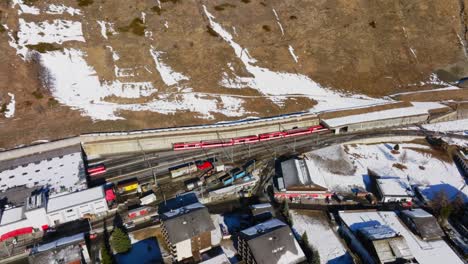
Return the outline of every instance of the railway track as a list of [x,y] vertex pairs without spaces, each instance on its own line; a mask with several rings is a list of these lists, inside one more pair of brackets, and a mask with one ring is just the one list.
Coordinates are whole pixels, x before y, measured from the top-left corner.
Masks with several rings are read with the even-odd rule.
[[[403,136],[426,136],[437,135],[437,132],[414,130],[380,130],[382,131],[362,132],[358,133],[337,135],[331,134],[314,134],[292,138],[284,138],[273,141],[266,141],[257,143],[209,149],[192,150],[184,151],[167,151],[163,152],[145,153],[150,158],[144,159],[141,155],[137,159],[129,157],[113,160],[111,164],[117,164],[110,166],[108,171],[99,178],[104,178],[109,182],[115,182],[136,177],[142,180],[154,177],[151,171],[156,171],[158,182],[167,182],[170,178],[168,175],[168,169],[173,166],[195,160],[215,157],[226,163],[232,163],[254,157],[259,158],[275,158],[287,154],[291,155],[324,147],[329,145],[342,143],[357,139],[363,139],[380,137]],[[459,138],[466,139],[466,136],[454,134],[448,134],[454,138]]]

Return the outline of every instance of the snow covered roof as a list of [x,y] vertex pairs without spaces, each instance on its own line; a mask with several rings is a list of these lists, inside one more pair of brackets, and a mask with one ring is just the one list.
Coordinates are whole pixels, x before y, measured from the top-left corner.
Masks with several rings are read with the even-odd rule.
[[377,240],[381,239],[390,238],[397,236],[397,233],[392,229],[386,225],[376,225],[374,226],[369,226],[358,229],[359,234],[360,233],[370,240]]
[[257,225],[241,231],[240,236],[247,241],[249,247],[257,264],[285,263],[299,263],[306,259],[304,254],[297,241],[296,240],[292,231],[286,224],[277,219],[272,219],[265,222],[258,224]]
[[427,114],[429,110],[441,108],[445,108],[446,106],[438,103],[426,102],[423,103],[419,102],[412,102],[413,106],[409,107],[405,107],[372,112],[341,117],[335,118],[328,118],[321,119],[330,127],[339,127],[352,124],[373,121],[411,116],[416,116],[420,115]]
[[24,213],[25,209],[24,206],[20,206],[22,207],[18,207],[4,210],[1,215],[0,224],[0,226],[6,225],[11,223],[19,221],[25,218]]
[[378,225],[387,225],[402,236],[403,236],[412,254],[420,264],[436,264],[445,263],[462,264],[463,262],[448,245],[445,241],[441,240],[429,241],[424,241],[417,236],[413,235],[402,223],[394,211],[364,211],[360,210],[358,211],[340,211],[339,215],[343,222],[353,231],[355,231],[363,227]]
[[295,159],[291,159],[281,163],[283,178],[284,188],[289,189],[292,187],[304,186],[309,185],[314,185],[318,187],[326,188],[325,183],[323,179],[316,170],[311,172],[308,166],[304,160]]
[[99,186],[81,191],[67,194],[53,197],[49,199],[47,206],[47,211],[48,213],[60,210],[74,206],[86,203],[100,199],[105,199],[105,195],[102,186]]
[[399,196],[397,197],[406,196],[410,197],[414,195],[413,194],[410,187],[409,183],[405,180],[401,178],[391,177],[388,178],[379,178],[376,180],[380,191],[381,191],[382,196]]

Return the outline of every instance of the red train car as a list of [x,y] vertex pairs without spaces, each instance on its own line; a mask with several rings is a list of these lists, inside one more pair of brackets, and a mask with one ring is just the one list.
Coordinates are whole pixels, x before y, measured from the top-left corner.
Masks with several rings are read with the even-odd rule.
[[233,145],[245,144],[254,143],[259,141],[259,137],[256,135],[250,135],[252,136],[248,136],[236,138],[232,139]]
[[105,173],[106,171],[106,167],[102,164],[100,165],[94,166],[87,169],[88,174],[91,176],[93,176]]
[[298,136],[310,134],[319,132],[328,131],[328,129],[320,125],[303,128],[298,128],[289,130],[265,133],[257,135],[253,135],[242,137],[235,138],[224,140],[216,140],[195,142],[183,143],[177,143],[173,144],[173,150],[184,150],[206,148],[212,148],[230,146],[244,144],[249,144],[261,141],[267,141],[282,138]]
[[230,140],[221,140],[203,141],[201,143],[201,148],[213,148],[217,147],[232,146],[233,144],[232,139],[228,139]]
[[176,150],[183,150],[194,149],[198,149],[202,147],[202,143],[200,142],[191,142],[189,143],[177,143],[173,144],[173,149]]
[[272,133],[267,133],[261,134],[257,137],[259,137],[259,141],[265,141],[272,140],[280,138],[284,137],[283,136],[284,132],[270,132]]

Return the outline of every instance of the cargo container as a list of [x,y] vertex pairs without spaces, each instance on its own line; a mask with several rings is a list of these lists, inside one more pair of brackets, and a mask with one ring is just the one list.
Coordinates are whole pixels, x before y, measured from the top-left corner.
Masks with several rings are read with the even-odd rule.
[[169,169],[172,178],[180,177],[180,176],[196,172],[198,169],[195,163],[191,162],[189,163],[183,164],[170,168]]
[[126,180],[119,183],[118,182],[117,188],[119,192],[119,193],[123,193],[138,192],[139,186],[139,184],[137,180],[135,179],[129,179],[131,180]]
[[186,189],[189,191],[191,191],[198,187],[202,186],[203,182],[199,179],[198,178],[195,178],[185,181]]
[[141,205],[147,205],[155,201],[156,201],[156,195],[153,193],[150,194],[145,196],[141,198],[140,197],[140,201]]

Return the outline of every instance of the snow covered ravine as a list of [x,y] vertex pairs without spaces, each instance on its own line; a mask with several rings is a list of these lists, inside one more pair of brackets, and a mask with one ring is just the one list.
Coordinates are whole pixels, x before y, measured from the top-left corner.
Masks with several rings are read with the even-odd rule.
[[225,41],[231,46],[237,56],[243,64],[245,68],[253,77],[238,77],[234,80],[229,81],[225,79],[222,83],[230,84],[235,83],[242,83],[244,87],[251,87],[266,95],[278,95],[273,102],[280,104],[288,97],[284,95],[306,95],[318,102],[313,109],[315,111],[320,111],[333,109],[338,107],[351,107],[374,104],[380,102],[384,102],[384,100],[371,98],[363,95],[345,95],[337,93],[323,87],[305,75],[281,72],[275,72],[263,67],[255,66],[257,60],[250,56],[249,51],[234,41],[234,37],[218,23],[214,20],[217,19],[210,13],[205,5],[202,6],[211,28]]

